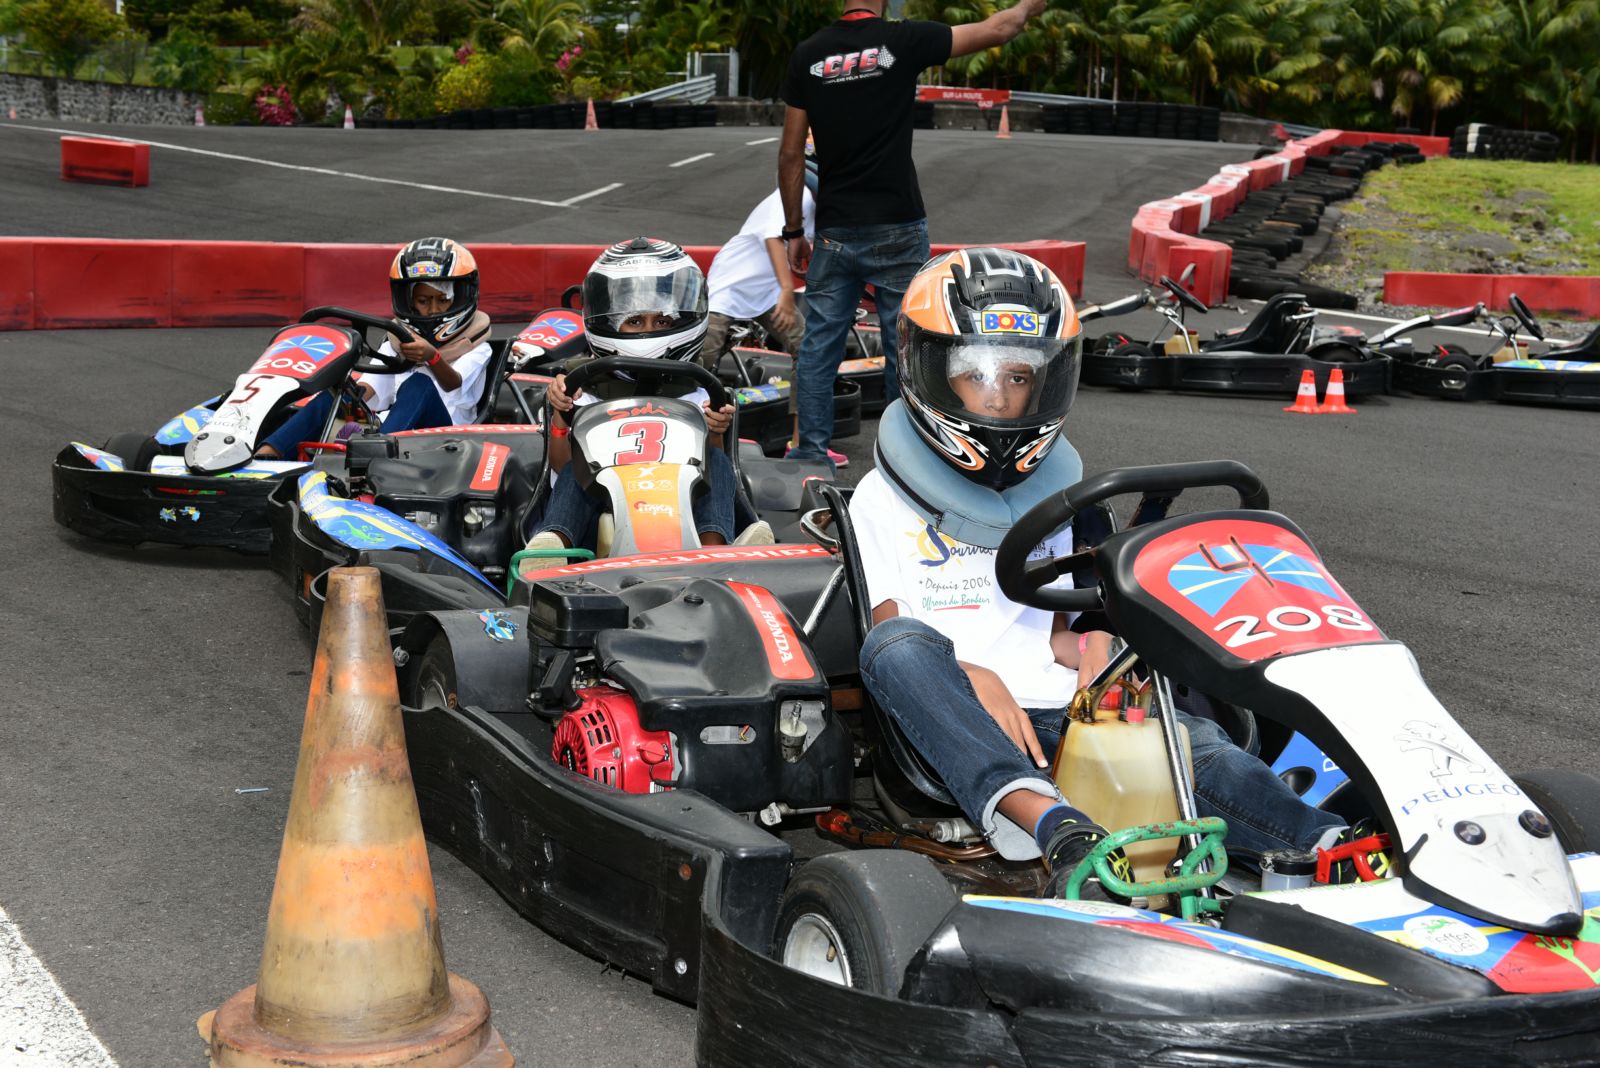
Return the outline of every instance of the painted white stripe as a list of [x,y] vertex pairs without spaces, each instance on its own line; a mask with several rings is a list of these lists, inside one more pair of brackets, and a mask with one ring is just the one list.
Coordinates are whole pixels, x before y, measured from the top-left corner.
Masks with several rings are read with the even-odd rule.
[[615,182],[607,185],[573,197],[558,203],[556,206],[569,207],[579,202],[605,193],[621,187],[624,183]]
[[705,152],[680,160],[669,165],[669,167],[676,168],[713,156],[715,152]]
[[778,137],[769,137],[765,138],[744,142],[748,146],[752,146],[775,142],[781,139]]
[[568,207],[592,193],[558,203],[542,199],[451,187],[367,174],[285,163],[279,161],[181,145],[82,130],[29,126],[20,124],[0,123],[0,127],[74,136],[92,137],[138,144],[192,154],[320,175],[405,187],[434,192],[552,207]]
[[80,1012],[42,962],[35,956],[4,909],[0,907],[0,1065],[29,1068],[117,1068],[117,1063],[91,1031]]

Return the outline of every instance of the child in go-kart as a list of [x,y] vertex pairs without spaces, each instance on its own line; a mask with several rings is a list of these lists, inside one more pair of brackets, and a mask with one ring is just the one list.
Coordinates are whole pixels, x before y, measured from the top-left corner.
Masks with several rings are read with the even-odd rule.
[[[702,348],[707,324],[706,280],[697,264],[675,243],[642,237],[611,246],[594,262],[583,283],[585,334],[593,357],[624,356],[693,362]],[[526,545],[531,550],[557,550],[575,547],[595,548],[600,507],[581,490],[571,472],[570,422],[573,408],[613,396],[640,393],[638,384],[606,384],[572,395],[567,392],[565,373],[557,375],[547,392],[552,418],[549,439],[549,464],[554,480],[539,528]],[[774,537],[769,525],[748,515],[736,540],[734,530],[741,507],[724,437],[732,424],[733,406],[712,409],[708,392],[699,388],[681,399],[703,406],[711,446],[703,474],[708,488],[693,501],[693,515],[702,544],[773,544]],[[568,365],[570,372],[581,360]]]
[[[1008,600],[995,581],[995,550],[955,542],[922,518],[878,469],[865,476],[850,502],[871,603],[873,624],[860,653],[860,666],[867,689],[938,772],[968,818],[1007,860],[1043,858],[1050,872],[1047,895],[1058,896],[1071,872],[1107,832],[1063,798],[1046,770],[1061,738],[1065,706],[1109,661],[1112,636],[1100,630],[1073,631],[1075,620]],[[1075,396],[1081,355],[1081,330],[1066,290],[1046,267],[1018,253],[995,249],[969,249],[934,258],[914,277],[901,304],[899,366],[904,405],[917,441],[968,479],[997,492],[1028,477],[1056,437]],[[1249,850],[1326,848],[1353,835],[1341,817],[1307,806],[1257,758],[1237,747],[1213,721],[1179,713],[1190,733],[1199,813],[1227,819],[1229,844]],[[1042,549],[1057,558],[1073,551],[1070,529],[1050,539]],[[1038,326],[1039,333],[999,332],[1008,325]],[[1345,880],[1355,865],[1343,863],[1336,875]],[[1093,880],[1085,892],[1105,896]]]
[[[416,366],[403,374],[369,374],[359,385],[368,408],[383,413],[382,427],[388,431],[467,424],[474,421],[486,368],[491,358],[489,317],[478,309],[479,276],[474,257],[464,246],[450,239],[433,237],[413,241],[398,253],[389,268],[393,316],[412,330],[413,340],[386,339],[379,352],[397,354]],[[311,400],[279,427],[257,450],[256,456],[266,459],[291,456],[299,443],[316,439],[324,427],[334,395],[325,393]]]

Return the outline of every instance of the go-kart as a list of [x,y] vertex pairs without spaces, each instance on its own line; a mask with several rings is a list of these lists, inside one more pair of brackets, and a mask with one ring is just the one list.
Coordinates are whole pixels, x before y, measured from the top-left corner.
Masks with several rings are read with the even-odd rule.
[[[885,359],[880,325],[868,320],[871,313],[867,307],[858,307],[845,344],[845,354],[836,373],[836,438],[859,433],[859,417],[879,416],[886,405]],[[733,350],[722,358],[717,371],[736,388],[737,396],[750,395],[751,402],[786,400],[794,375],[794,355],[774,350],[766,331],[753,321],[737,322],[730,333],[735,338]],[[765,443],[766,437],[753,434],[748,423],[746,431]],[[862,303],[871,303],[871,297],[864,297]],[[803,303],[796,310],[803,316]],[[847,425],[856,416],[853,428]],[[787,428],[783,444],[787,445]],[[803,301],[803,291],[797,298]]]
[[1365,344],[1358,332],[1316,326],[1317,313],[1300,293],[1280,293],[1267,300],[1253,320],[1243,327],[1218,333],[1211,339],[1197,344],[1185,321],[1186,310],[1205,314],[1211,309],[1172,279],[1163,275],[1161,282],[1171,299],[1156,306],[1165,321],[1146,342],[1119,330],[1103,335],[1086,346],[1081,379],[1086,383],[1134,390],[1156,388],[1199,391],[1294,394],[1304,370],[1313,370],[1319,389],[1324,389],[1334,367],[1341,368],[1348,395],[1383,393],[1388,387],[1389,361],[1385,354]]
[[[1600,1042],[1600,857],[1593,854],[1600,781],[1574,772],[1508,776],[1430,694],[1407,648],[1387,638],[1329,573],[1294,523],[1268,510],[1261,481],[1240,464],[1213,462],[1111,471],[1056,492],[1017,523],[997,554],[997,576],[1009,596],[1048,610],[1101,612],[1127,643],[1087,691],[1091,701],[1114,686],[1135,697],[1165,732],[1181,689],[1210,696],[1241,743],[1271,723],[1288,758],[1328,770],[1323,806],[1378,818],[1391,837],[1398,877],[1345,886],[1274,884],[1228,855],[1225,822],[1195,818],[1187,767],[1170,737],[1164,749],[1181,818],[1165,825],[1118,828],[1070,877],[1064,900],[1039,900],[1042,866],[1000,861],[951,805],[939,778],[861,688],[854,657],[868,622],[864,578],[841,491],[823,486],[826,505],[803,520],[816,543],[787,558],[730,562],[695,553],[560,565],[517,579],[505,610],[422,613],[395,646],[413,771],[426,829],[546,930],[676,998],[699,1002],[698,1062],[710,1065],[1304,1063],[1312,1054],[1375,1063],[1582,1063]],[[1175,843],[1170,875],[1141,884],[1119,882],[1105,860],[1112,847],[1162,837]],[[1162,518],[1178,493],[1207,485],[1237,490],[1240,509]],[[1068,558],[1030,561],[1035,545],[1070,524],[1084,548]],[[1135,491],[1144,495],[1127,529],[1111,533],[1105,501]],[[1132,904],[1080,899],[1089,872]],[[1075,590],[1044,588],[1072,572]]]
[[[574,479],[601,505],[597,552],[574,548],[559,560],[533,559],[549,553],[519,551],[550,492],[547,418],[521,425],[476,426],[358,435],[342,452],[321,455],[311,469],[283,483],[271,497],[273,565],[294,592],[298,615],[314,629],[319,625],[327,569],[360,562],[380,569],[389,620],[396,633],[418,612],[447,609],[497,612],[507,605],[509,573],[596,555],[603,566],[615,566],[636,557],[702,551],[691,511],[693,498],[706,487],[701,476],[710,447],[701,409],[685,400],[640,391],[648,383],[705,388],[717,406],[730,402],[727,389],[708,371],[692,363],[612,357],[583,362],[566,375],[569,390],[603,390],[607,399],[575,409],[571,433]],[[797,518],[815,492],[807,484],[829,479],[826,463],[769,459],[748,441],[729,453],[744,506],[784,537],[798,535]],[[782,547],[716,547],[703,550],[729,558],[782,556]],[[737,410],[730,435],[736,435],[742,413]]]
[[[1530,357],[1519,333],[1524,330],[1537,341],[1548,341],[1543,327],[1517,294],[1509,295],[1510,315],[1488,317],[1484,351],[1475,354],[1458,345],[1446,344],[1412,352],[1409,359],[1397,359],[1394,366],[1394,386],[1414,393],[1463,400],[1494,400],[1588,408],[1600,407],[1600,326],[1579,342],[1548,349],[1537,357]],[[1449,317],[1432,317],[1436,325]]]
[[[296,324],[281,328],[226,396],[218,395],[175,416],[154,433],[116,434],[99,449],[77,441],[63,448],[52,465],[55,519],[65,527],[97,539],[125,543],[156,542],[190,546],[219,546],[255,553],[267,551],[270,537],[266,511],[268,496],[284,477],[306,468],[311,456],[345,447],[337,432],[342,405],[370,426],[375,421],[353,388],[356,374],[396,374],[413,370],[415,365],[397,356],[383,354],[367,342],[364,332],[369,327],[409,340],[412,334],[399,322],[337,307],[320,307],[307,311]],[[325,391],[348,403],[334,405],[317,439],[300,445],[296,457],[276,460],[254,459],[255,449],[301,405]],[[492,410],[507,360],[506,342],[491,341],[494,354],[485,373],[485,390],[479,404],[480,419]]]

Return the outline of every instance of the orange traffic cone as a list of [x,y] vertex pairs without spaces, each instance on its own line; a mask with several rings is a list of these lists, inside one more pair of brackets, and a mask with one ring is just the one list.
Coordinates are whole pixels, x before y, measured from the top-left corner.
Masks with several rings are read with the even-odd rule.
[[376,569],[338,568],[331,572],[291,802],[269,912],[258,981],[197,1021],[214,1068],[321,1065],[343,1068],[509,1068],[514,1060],[490,1022],[488,1002],[473,984],[445,970],[434,888],[406,751],[398,693]]
[[1345,387],[1342,369],[1336,366],[1332,369],[1325,395],[1324,402],[1316,411],[1320,414],[1356,414],[1357,410],[1347,405],[1345,401]]
[[9,111],[9,119],[14,122],[17,118],[17,113],[15,108],[11,108]]
[[1011,136],[1008,111],[1007,106],[1003,104],[1001,117],[997,134],[997,139],[1009,139]]
[[197,127],[203,127],[206,125],[202,106],[196,106],[194,116],[194,125]]
[[356,126],[351,105],[347,104],[344,111],[343,128],[348,130],[355,129]]
[[1316,386],[1313,372],[1309,369],[1304,369],[1302,373],[1294,404],[1282,410],[1289,412],[1307,414],[1318,414],[1319,410],[1317,402]]
[[593,99],[590,98],[587,103],[587,109],[584,130],[599,130]]

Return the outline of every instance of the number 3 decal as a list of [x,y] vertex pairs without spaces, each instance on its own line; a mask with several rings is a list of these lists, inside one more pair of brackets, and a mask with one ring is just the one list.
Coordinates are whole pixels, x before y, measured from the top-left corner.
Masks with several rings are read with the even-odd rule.
[[618,436],[633,435],[633,450],[617,453],[614,463],[619,465],[659,463],[664,454],[663,441],[667,425],[661,420],[634,420],[618,426]]

